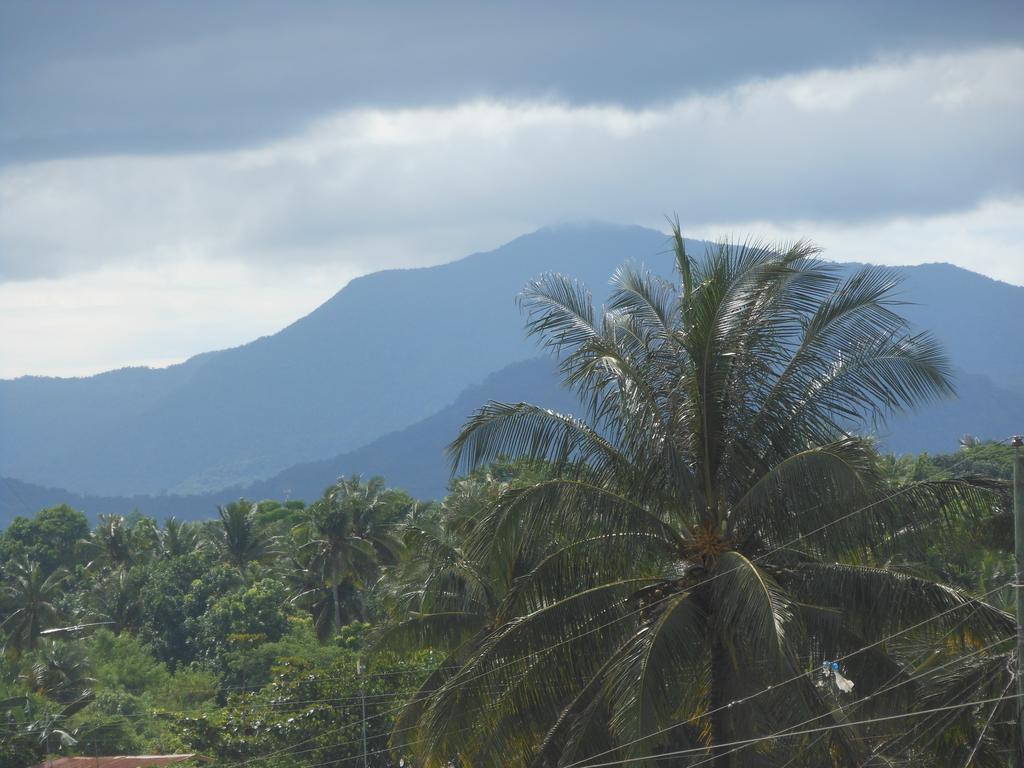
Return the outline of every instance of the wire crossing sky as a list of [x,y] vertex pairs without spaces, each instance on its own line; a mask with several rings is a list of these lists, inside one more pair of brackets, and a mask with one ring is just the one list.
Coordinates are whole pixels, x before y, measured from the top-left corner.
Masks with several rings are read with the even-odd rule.
[[131,364],[163,365],[275,331],[321,303],[356,275],[384,268],[437,264],[492,247],[546,224],[596,220],[664,227],[664,215],[677,213],[690,236],[813,237],[829,258],[895,264],[945,261],[1024,286],[1024,154],[1017,134],[1024,119],[1024,6],[1013,2],[820,3],[430,4],[133,3],[116,0],[88,6],[44,1],[0,4],[0,376],[84,374]]

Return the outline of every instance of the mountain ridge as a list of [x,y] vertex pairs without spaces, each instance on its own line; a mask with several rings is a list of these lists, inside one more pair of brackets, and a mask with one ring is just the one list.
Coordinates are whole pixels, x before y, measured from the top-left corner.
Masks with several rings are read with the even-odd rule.
[[4,475],[92,494],[129,494],[208,490],[263,478],[295,463],[352,449],[431,414],[452,400],[467,384],[534,352],[524,334],[513,299],[524,283],[548,268],[579,274],[593,282],[606,279],[613,264],[664,249],[663,233],[635,227],[564,228],[527,234],[499,248],[435,267],[384,271],[356,278],[315,310],[276,333],[241,346],[210,353],[169,369],[147,369],[80,379],[0,381],[0,421],[6,426],[0,446],[0,471]]
[[[355,450],[325,459],[297,464],[269,478],[244,486],[235,486],[205,494],[120,497],[87,496],[57,488],[44,488],[10,478],[0,478],[0,529],[18,514],[32,514],[42,508],[67,503],[95,517],[98,513],[128,514],[136,510],[157,518],[173,515],[183,519],[206,519],[213,515],[217,505],[244,497],[253,500],[296,498],[310,502],[341,475],[383,476],[390,486],[404,489],[419,499],[439,498],[444,494],[450,469],[444,451],[466,419],[488,400],[533,402],[538,405],[579,415],[578,402],[560,383],[553,360],[537,357],[510,365],[465,390],[454,402],[418,423],[389,434]],[[958,438],[967,432],[983,439],[999,438],[1005,423],[1024,423],[1024,399],[995,387],[984,377],[957,372],[955,376],[962,398],[929,403],[914,413],[894,417],[879,434],[885,448],[898,453],[916,453],[926,449],[944,452],[956,451]],[[902,437],[908,434],[918,435],[916,444]]]
[[[69,488],[74,492],[112,496],[210,491],[256,483],[299,464],[351,452],[433,415],[458,398],[471,383],[538,353],[526,336],[513,298],[527,281],[544,271],[562,271],[585,282],[600,302],[606,294],[608,276],[623,262],[643,263],[664,275],[670,268],[665,233],[639,227],[564,225],[526,234],[498,248],[439,266],[388,270],[357,277],[320,306],[277,332],[235,347],[202,353],[168,368],[131,367],[82,378],[23,377],[0,381],[0,474],[36,485]],[[893,268],[907,276],[903,291],[917,303],[900,308],[913,322],[936,333],[959,368],[1024,397],[1024,354],[993,342],[1024,307],[1024,289],[949,265],[939,264]]]
[[554,363],[547,358],[537,357],[509,365],[466,389],[450,404],[420,422],[383,436],[353,451],[320,460],[295,464],[271,477],[251,484],[234,486],[205,494],[112,496],[82,494],[55,487],[45,487],[6,477],[0,479],[0,528],[16,514],[34,514],[36,510],[65,502],[94,516],[99,513],[127,514],[137,509],[157,517],[173,515],[183,519],[200,519],[211,516],[218,505],[244,497],[252,500],[294,498],[312,501],[339,476],[357,474],[368,476],[381,475],[393,485],[424,499],[443,496],[449,471],[444,450],[466,418],[487,400],[534,399],[562,411],[573,411],[574,399],[560,385],[554,373]]

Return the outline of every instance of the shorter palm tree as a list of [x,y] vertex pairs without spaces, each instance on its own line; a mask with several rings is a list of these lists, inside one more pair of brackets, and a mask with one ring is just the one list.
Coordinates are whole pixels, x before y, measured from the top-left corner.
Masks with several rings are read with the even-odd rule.
[[93,557],[87,567],[91,569],[105,567],[115,570],[128,568],[146,558],[156,543],[157,535],[154,525],[149,519],[138,520],[134,522],[122,516],[100,514],[98,525],[83,542],[92,549]]
[[3,594],[12,610],[0,624],[0,629],[6,629],[7,635],[5,650],[9,648],[20,654],[23,650],[36,648],[41,633],[45,628],[56,623],[59,616],[59,610],[56,604],[62,585],[68,574],[62,567],[45,576],[38,562],[14,560],[5,567],[9,577],[3,587]]
[[0,757],[16,760],[18,765],[34,761],[27,756],[39,757],[43,755],[50,755],[77,744],[76,731],[68,725],[69,720],[93,700],[94,695],[90,692],[53,712],[48,701],[41,707],[38,698],[28,696],[16,697],[0,701],[0,707],[6,724],[16,735],[11,739],[0,739]]
[[197,524],[181,521],[172,516],[165,520],[163,529],[159,533],[159,543],[161,555],[170,558],[190,553],[199,550],[203,544]]
[[141,593],[143,575],[138,568],[115,570],[95,583],[86,596],[85,600],[89,621],[98,622],[110,622],[113,633],[118,634],[125,630],[136,630],[141,624],[143,607]]
[[37,653],[37,659],[19,678],[30,689],[62,704],[69,704],[91,695],[90,685],[96,681],[90,675],[89,663],[86,651],[80,644],[68,642],[59,642],[51,640],[43,644]]
[[[385,488],[382,478],[372,478],[365,486],[357,476],[342,479],[325,491],[324,496],[307,509],[307,519],[293,529],[293,540],[297,545],[305,571],[304,588],[299,597],[309,603],[321,636],[338,629],[352,619],[365,620],[368,614],[362,592],[377,579],[380,565],[396,563],[403,547],[393,526],[382,520]],[[324,613],[330,607],[330,623],[326,622]]]
[[213,529],[215,542],[220,552],[222,560],[236,568],[244,580],[251,565],[267,561],[275,555],[271,539],[260,530],[256,522],[257,505],[240,498],[240,500],[217,508],[221,523]]

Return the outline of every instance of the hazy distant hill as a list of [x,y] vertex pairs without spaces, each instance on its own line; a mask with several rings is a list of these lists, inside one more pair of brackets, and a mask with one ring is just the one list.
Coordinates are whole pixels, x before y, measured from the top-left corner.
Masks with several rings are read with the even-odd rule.
[[987,440],[1001,440],[1024,431],[1024,396],[993,385],[988,378],[957,371],[954,378],[959,397],[930,404],[910,414],[893,417],[878,432],[880,443],[887,450],[895,453],[952,452],[957,449],[958,439],[968,434]]
[[575,396],[560,385],[555,363],[547,359],[541,358],[513,364],[490,376],[480,385],[469,388],[451,405],[408,428],[385,436],[359,449],[325,460],[299,464],[271,478],[240,489],[238,494],[254,499],[291,497],[309,500],[318,497],[332,480],[344,474],[382,475],[392,485],[402,488],[418,498],[439,498],[444,494],[450,474],[445,449],[471,414],[489,400],[509,402],[532,402],[561,412],[579,414]]
[[600,289],[615,266],[628,259],[651,259],[667,247],[664,235],[648,229],[606,226],[548,229],[518,239],[497,250],[428,269],[386,271],[356,279],[314,312],[274,335],[237,348],[205,354],[165,370],[129,369],[84,379],[24,378],[0,382],[0,474],[44,485],[57,485],[83,492],[120,495],[169,491],[210,490],[269,476],[297,462],[327,457],[365,444],[386,433],[408,426],[449,404],[468,385],[514,361],[534,356],[537,350],[524,336],[514,297],[528,280],[549,269],[581,276]]
[[319,497],[325,488],[339,476],[355,474],[384,476],[390,485],[403,488],[420,499],[439,498],[444,494],[450,473],[444,451],[464,422],[477,408],[489,400],[534,402],[564,412],[576,412],[574,396],[560,385],[553,362],[542,357],[511,365],[488,377],[483,383],[468,388],[453,403],[414,425],[382,437],[361,448],[323,460],[298,464],[266,480],[203,494],[118,497],[76,494],[57,488],[49,488],[5,478],[0,484],[0,528],[14,516],[31,514],[39,509],[65,502],[94,516],[100,513],[126,514],[136,509],[157,518],[173,515],[183,518],[201,519],[213,516],[217,505],[243,497],[254,500],[291,498],[309,501]]
[[[83,496],[56,488],[45,488],[15,480],[0,481],[0,528],[16,515],[31,514],[44,507],[66,502],[94,517],[99,513],[126,514],[136,509],[159,519],[171,515],[189,519],[206,519],[214,515],[215,506],[244,496],[252,500],[293,498],[308,501],[319,497],[325,487],[342,474],[383,475],[390,485],[404,489],[421,499],[442,497],[450,474],[444,451],[470,413],[488,400],[526,401],[564,412],[579,413],[573,394],[561,387],[554,364],[544,357],[510,365],[462,393],[454,403],[408,428],[386,435],[359,449],[324,460],[298,464],[266,480],[205,494],[120,497]],[[991,385],[987,378],[958,373],[957,382],[961,398],[932,404],[908,416],[896,417],[880,435],[885,447],[896,452],[950,452],[957,449],[957,439],[966,433],[993,439],[1008,434],[1008,425],[1024,425],[1024,398]]]
[[[663,234],[635,227],[587,226],[547,229],[522,237],[496,250],[433,268],[381,272],[354,281],[314,312],[278,333],[239,348],[208,353],[166,370],[128,369],[83,379],[24,378],[0,383],[0,475],[27,480],[23,494],[40,485],[108,496],[197,491],[205,502],[252,484],[252,496],[310,496],[341,471],[377,472],[421,495],[436,495],[447,475],[430,480],[439,461],[435,449],[449,440],[468,411],[447,411],[452,402],[475,407],[466,388],[514,362],[536,356],[536,346],[524,336],[514,297],[526,281],[544,271],[557,270],[582,278],[601,297],[612,269],[630,258],[667,273],[671,267]],[[904,313],[942,338],[956,366],[966,371],[960,385],[967,399],[897,423],[889,444],[900,450],[950,450],[962,431],[997,438],[1009,433],[1024,396],[1024,345],[1008,343],[1011,319],[1024,315],[1024,290],[946,264],[905,268]],[[415,456],[409,438],[383,437],[413,426],[431,433],[428,452]],[[505,373],[509,382],[527,388],[525,373]],[[531,391],[517,397],[509,391],[508,399],[531,399]]]

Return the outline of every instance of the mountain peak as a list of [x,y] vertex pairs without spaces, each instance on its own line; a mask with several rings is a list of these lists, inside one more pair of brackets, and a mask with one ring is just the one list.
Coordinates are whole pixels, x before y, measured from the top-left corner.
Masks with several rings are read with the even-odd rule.
[[[566,222],[529,233],[493,250],[434,267],[378,272],[352,281],[320,307],[279,332],[238,347],[195,356],[184,363],[164,369],[131,368],[82,379],[23,379],[0,382],[0,421],[5,427],[0,447],[0,474],[34,483],[108,495],[204,491],[256,482],[294,464],[350,452],[448,407],[467,386],[512,363],[537,355],[537,345],[526,337],[515,297],[525,284],[543,272],[556,271],[578,278],[602,301],[612,272],[625,261],[639,262],[666,275],[671,268],[667,237],[656,230],[598,222]],[[960,369],[987,377],[1009,391],[1024,392],[1024,350],[993,347],[1003,330],[1024,311],[1024,289],[973,275],[950,265],[905,266],[904,311],[917,326],[935,331]]]

